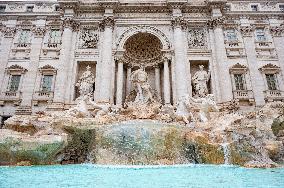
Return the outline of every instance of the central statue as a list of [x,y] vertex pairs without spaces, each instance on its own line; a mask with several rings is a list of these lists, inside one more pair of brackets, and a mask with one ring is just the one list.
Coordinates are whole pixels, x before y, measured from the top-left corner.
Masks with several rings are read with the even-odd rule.
[[132,90],[128,96],[126,97],[125,106],[127,109],[127,111],[132,111],[133,116],[134,116],[139,119],[146,119],[156,114],[160,106],[161,106],[160,99],[157,94],[157,92],[153,89],[151,87],[148,80],[148,75],[144,69],[142,68],[138,68],[140,69],[136,70],[131,74]]
[[142,69],[140,68],[132,73],[131,77],[131,81],[136,92],[136,96],[134,102],[137,103],[145,103],[154,102],[153,96],[151,90],[150,84],[148,82],[148,76],[146,72]]

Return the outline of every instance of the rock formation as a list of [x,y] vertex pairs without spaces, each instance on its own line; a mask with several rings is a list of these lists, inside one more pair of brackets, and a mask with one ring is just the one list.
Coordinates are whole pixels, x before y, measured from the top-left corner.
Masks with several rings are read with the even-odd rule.
[[0,164],[4,165],[29,164],[70,164],[88,161],[100,164],[175,164],[194,163],[223,164],[226,160],[230,164],[234,164],[249,167],[275,167],[279,161],[283,161],[283,126],[282,128],[284,102],[274,102],[268,104],[259,110],[244,112],[239,110],[233,113],[229,111],[218,112],[214,110],[207,111],[207,121],[199,121],[199,113],[192,112],[191,118],[185,117],[190,123],[193,116],[194,122],[187,127],[182,117],[180,122],[174,112],[167,111],[169,119],[162,118],[163,109],[151,120],[133,120],[133,115],[114,109],[110,106],[102,108],[98,119],[96,115],[92,117],[82,117],[70,115],[70,111],[59,113],[41,113],[31,116],[14,116],[6,121],[4,128],[0,130]]

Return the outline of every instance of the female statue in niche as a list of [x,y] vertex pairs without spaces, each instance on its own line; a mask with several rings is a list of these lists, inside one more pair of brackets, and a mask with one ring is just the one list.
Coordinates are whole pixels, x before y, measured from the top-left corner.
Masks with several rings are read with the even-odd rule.
[[87,96],[92,97],[93,95],[93,85],[95,82],[95,77],[91,71],[90,70],[91,67],[87,65],[86,70],[81,76],[78,81],[76,85],[79,89],[80,97]]
[[203,65],[199,65],[199,69],[194,75],[192,78],[193,87],[195,91],[195,95],[196,97],[205,98],[208,93],[208,89],[207,84],[210,78],[210,70],[208,73],[204,70],[204,66]]

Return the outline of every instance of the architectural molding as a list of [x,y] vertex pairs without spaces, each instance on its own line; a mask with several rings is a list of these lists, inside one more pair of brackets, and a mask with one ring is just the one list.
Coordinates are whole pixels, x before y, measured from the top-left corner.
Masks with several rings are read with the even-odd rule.
[[8,74],[15,73],[15,72],[23,74],[27,72],[27,69],[23,68],[23,67],[16,64],[14,65],[12,65],[6,68],[6,71]]
[[64,18],[63,27],[65,28],[69,28],[73,31],[77,31],[79,30],[79,26],[80,26],[79,22],[77,21],[72,17],[66,17]]
[[273,74],[278,73],[282,70],[281,69],[279,66],[269,63],[270,64],[267,64],[263,66],[259,69],[261,72],[265,74],[265,73],[269,73]]
[[44,27],[34,27],[32,28],[32,32],[33,32],[35,37],[40,38],[44,37],[44,36],[46,32],[46,28]]
[[113,28],[115,24],[115,21],[113,17],[111,16],[106,16],[108,17],[104,17],[104,18],[100,23],[99,25],[102,30],[103,30],[107,27]]
[[47,73],[51,73],[52,75],[56,75],[57,73],[57,69],[50,65],[44,65],[44,66],[38,69],[41,74]]
[[210,29],[211,28],[223,27],[224,23],[225,17],[221,16],[219,17],[214,17],[210,19],[207,23],[207,25]]
[[13,38],[15,36],[17,28],[16,30],[16,27],[8,27],[4,26],[2,29],[2,32],[4,32],[4,37],[9,38]]
[[255,29],[255,27],[251,26],[240,26],[240,31],[243,37],[249,37],[253,36],[253,33]]
[[284,34],[284,27],[282,26],[274,26],[270,27],[270,32],[273,37],[282,37]]
[[173,17],[172,20],[172,26],[173,28],[177,28],[186,29],[188,25],[188,22],[183,18],[185,17],[179,16],[177,17]]
[[244,73],[246,73],[248,71],[248,67],[239,63],[236,64],[231,67],[230,68],[229,70],[231,74]]
[[130,37],[138,33],[149,33],[157,37],[161,41],[163,50],[167,50],[171,49],[171,43],[168,38],[162,31],[155,27],[147,25],[142,25],[144,26],[137,26],[131,27],[124,32],[123,33],[118,39],[116,44],[117,46],[117,50],[123,50],[126,42]]

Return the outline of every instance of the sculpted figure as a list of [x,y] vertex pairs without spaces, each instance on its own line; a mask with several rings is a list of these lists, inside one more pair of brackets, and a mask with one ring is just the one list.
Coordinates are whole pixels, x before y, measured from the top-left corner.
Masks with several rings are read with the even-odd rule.
[[136,92],[136,96],[134,102],[135,103],[143,103],[154,102],[154,100],[153,96],[151,92],[151,88],[148,82],[148,76],[146,72],[142,69],[140,68],[132,73],[131,78],[131,80],[133,84],[134,89]]
[[200,109],[199,116],[201,122],[206,122],[210,119],[210,115],[209,112],[218,112],[219,110],[214,100],[214,96],[213,94],[209,94],[204,98],[200,98],[196,99],[192,97],[189,99],[193,102],[191,103],[196,106]]
[[175,119],[178,121],[182,121],[187,124],[191,123],[190,122],[190,121],[194,121],[193,114],[192,115],[191,110],[192,104],[191,106],[189,96],[183,96],[177,103],[177,108],[175,114]]
[[197,97],[201,97],[201,98],[205,97],[208,93],[208,91],[207,84],[210,78],[210,74],[205,71],[203,65],[200,65],[199,68],[199,70],[195,73],[193,77],[192,76],[193,87],[195,90],[195,94]]
[[90,117],[90,114],[87,107],[87,101],[89,97],[86,95],[81,97],[76,101],[77,103],[77,105],[66,111],[66,115],[79,118],[83,118]]
[[80,97],[86,96],[90,96],[90,98],[93,94],[93,85],[95,82],[95,78],[93,74],[90,70],[91,67],[87,65],[86,70],[81,76],[78,81],[76,85],[79,89]]
[[82,31],[81,37],[83,41],[84,42],[82,47],[87,48],[96,48],[97,46],[98,41],[98,37],[97,34],[94,33],[88,30],[87,30],[83,32]]

